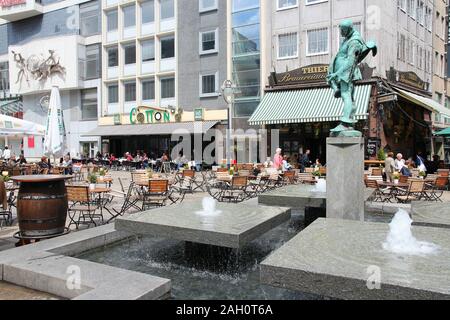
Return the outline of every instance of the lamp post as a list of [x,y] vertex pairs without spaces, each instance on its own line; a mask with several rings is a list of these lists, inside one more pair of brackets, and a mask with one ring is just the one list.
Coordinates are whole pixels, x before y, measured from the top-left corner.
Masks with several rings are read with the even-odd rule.
[[231,111],[232,105],[234,101],[234,91],[235,87],[232,81],[230,80],[225,80],[222,86],[222,94],[224,99],[227,104],[227,116],[228,120],[227,141],[227,165],[229,169],[231,166],[232,155],[231,154],[231,142],[232,120],[232,115]]

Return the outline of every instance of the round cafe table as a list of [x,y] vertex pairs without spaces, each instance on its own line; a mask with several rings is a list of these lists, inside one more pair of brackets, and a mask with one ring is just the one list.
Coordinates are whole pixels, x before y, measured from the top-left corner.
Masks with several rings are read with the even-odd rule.
[[54,175],[26,175],[22,176],[15,176],[10,179],[20,184],[17,200],[17,212],[19,227],[19,231],[13,236],[21,240],[18,245],[28,244],[32,240],[38,241],[42,239],[46,239],[51,238],[65,234],[69,232],[65,227],[67,215],[68,203],[65,181],[72,178],[72,176]]

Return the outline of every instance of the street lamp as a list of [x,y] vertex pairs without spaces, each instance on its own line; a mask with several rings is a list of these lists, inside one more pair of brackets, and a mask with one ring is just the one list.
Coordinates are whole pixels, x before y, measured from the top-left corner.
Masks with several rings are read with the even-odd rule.
[[231,166],[231,158],[232,160],[231,151],[231,141],[232,121],[231,110],[233,102],[234,102],[234,95],[235,87],[232,81],[230,80],[225,80],[221,88],[223,97],[228,106],[227,111],[228,117],[227,115],[228,120],[227,141],[227,164],[229,169]]

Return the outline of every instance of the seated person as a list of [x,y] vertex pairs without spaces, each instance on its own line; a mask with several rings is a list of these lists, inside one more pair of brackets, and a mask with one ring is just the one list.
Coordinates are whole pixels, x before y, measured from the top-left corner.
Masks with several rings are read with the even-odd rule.
[[48,158],[46,156],[42,156],[40,162],[38,162],[38,166],[42,169],[50,169],[49,163],[48,162]]
[[282,170],[283,172],[290,171],[292,170],[292,166],[288,163],[288,158],[286,154],[283,158],[282,163]]
[[23,154],[22,153],[19,157],[18,163],[21,165],[23,164],[27,164],[27,162]]

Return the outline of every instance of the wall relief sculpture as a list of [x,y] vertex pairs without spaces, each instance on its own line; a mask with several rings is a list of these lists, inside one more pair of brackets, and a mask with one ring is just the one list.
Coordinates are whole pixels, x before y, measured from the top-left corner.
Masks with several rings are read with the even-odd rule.
[[16,62],[16,66],[19,70],[17,74],[16,84],[22,83],[24,79],[29,85],[30,79],[40,82],[45,82],[54,75],[65,76],[66,70],[60,63],[60,59],[56,54],[54,50],[48,50],[48,56],[47,58],[42,55],[39,56],[35,54],[33,54],[26,59],[19,53],[12,51],[14,62]]

